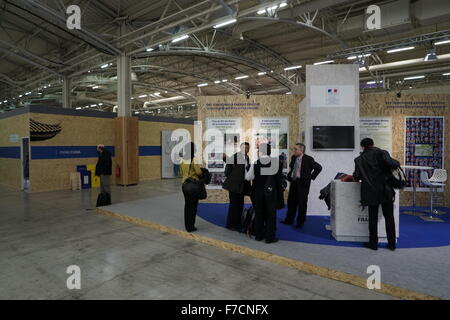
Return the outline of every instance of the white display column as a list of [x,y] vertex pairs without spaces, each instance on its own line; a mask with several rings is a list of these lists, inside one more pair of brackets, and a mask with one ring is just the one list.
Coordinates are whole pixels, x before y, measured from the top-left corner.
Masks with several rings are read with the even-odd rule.
[[[322,165],[323,170],[316,180],[312,182],[309,195],[308,210],[308,215],[329,215],[330,213],[324,201],[318,199],[320,190],[328,184],[338,172],[352,174],[354,170],[354,160],[360,153],[359,140],[359,72],[357,64],[342,65],[306,65],[306,97],[300,105],[300,118],[301,123],[300,134],[305,139],[300,138],[306,145],[306,152]],[[354,126],[354,149],[342,151],[332,150],[313,150],[312,131],[313,126]]]

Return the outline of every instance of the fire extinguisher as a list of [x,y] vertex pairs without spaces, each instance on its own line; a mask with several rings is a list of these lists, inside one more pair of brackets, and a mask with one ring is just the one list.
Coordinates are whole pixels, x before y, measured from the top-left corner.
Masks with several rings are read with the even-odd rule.
[[120,177],[120,166],[118,165],[116,165],[115,172],[116,177]]

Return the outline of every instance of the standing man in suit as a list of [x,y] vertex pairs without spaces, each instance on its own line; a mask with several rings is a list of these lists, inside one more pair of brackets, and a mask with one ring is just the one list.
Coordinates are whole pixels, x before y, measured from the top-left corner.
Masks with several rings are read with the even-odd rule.
[[322,169],[322,166],[316,162],[312,157],[305,154],[305,145],[301,143],[297,143],[294,147],[294,154],[291,159],[289,167],[288,180],[291,182],[288,197],[288,208],[285,220],[281,221],[282,224],[292,225],[295,219],[297,208],[298,210],[297,223],[296,228],[302,228],[305,222],[307,213],[307,204],[311,181],[316,179]]
[[284,192],[282,184],[282,166],[278,158],[271,158],[271,145],[266,143],[260,143],[258,150],[259,159],[251,166],[246,175],[246,180],[253,181],[252,186],[251,195],[255,211],[255,223],[256,241],[261,241],[265,239],[265,243],[274,243],[278,241],[276,234],[276,220],[277,210],[284,208]]
[[248,155],[250,146],[248,142],[243,142],[240,147],[240,152],[235,153],[234,155],[227,159],[227,163],[225,169],[225,173],[226,179],[223,184],[222,188],[229,191],[229,204],[226,228],[231,230],[241,232],[241,220],[244,204],[244,197],[250,195],[250,181],[245,180],[245,176],[250,167],[250,160]]
[[375,250],[378,249],[378,211],[380,204],[385,220],[385,224],[388,243],[387,248],[393,251],[396,249],[396,232],[394,216],[394,205],[395,191],[387,182],[392,169],[398,168],[401,164],[396,160],[391,158],[388,152],[374,146],[374,141],[370,138],[364,138],[361,142],[361,147],[364,149],[360,156],[355,159],[355,169],[353,176],[356,181],[362,181],[361,188],[361,206],[368,206],[369,220],[369,243],[364,243],[365,247]]

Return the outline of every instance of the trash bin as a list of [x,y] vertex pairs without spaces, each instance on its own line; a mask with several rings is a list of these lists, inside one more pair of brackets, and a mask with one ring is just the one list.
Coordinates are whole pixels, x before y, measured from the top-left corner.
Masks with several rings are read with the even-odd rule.
[[81,172],[80,170],[81,181],[81,185],[82,189],[86,189],[91,188],[91,172],[87,170],[82,170]]

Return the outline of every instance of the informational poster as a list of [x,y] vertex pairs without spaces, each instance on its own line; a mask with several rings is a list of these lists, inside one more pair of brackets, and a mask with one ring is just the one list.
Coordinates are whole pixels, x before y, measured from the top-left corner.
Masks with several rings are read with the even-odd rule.
[[171,154],[172,150],[178,142],[171,140],[172,131],[161,131],[161,170],[162,170],[161,174],[162,178],[173,178],[178,177],[179,173],[179,169],[180,165],[172,163]]
[[[405,165],[409,165],[431,167],[441,169],[444,165],[444,117],[405,117],[405,148],[404,161]],[[416,170],[406,170],[406,174],[408,181],[408,186],[407,191],[412,191],[413,179],[416,183],[416,191],[428,191],[428,188],[420,182],[420,172]],[[427,171],[430,177],[432,170]]]
[[257,149],[261,143],[267,143],[271,145],[272,155],[273,157],[278,156],[283,166],[283,171],[288,171],[289,141],[289,121],[288,117],[253,117],[253,138],[254,144],[251,148],[252,155],[252,159],[256,159]]
[[310,91],[311,107],[355,107],[355,86],[349,85],[340,85],[330,86],[318,85],[316,86],[311,86]]
[[392,156],[392,121],[391,117],[360,117],[360,141],[365,138],[372,138],[376,146],[384,150],[387,150]]
[[221,132],[222,141],[216,141],[217,136],[212,136],[206,140],[208,140],[207,144],[210,146],[206,149],[207,155],[206,168],[212,173],[211,183],[207,185],[207,189],[221,189],[224,181],[225,181],[225,173],[226,158],[231,156],[240,150],[242,135],[241,118],[237,117],[238,118],[206,118],[206,127],[207,131],[210,129],[215,129]]

